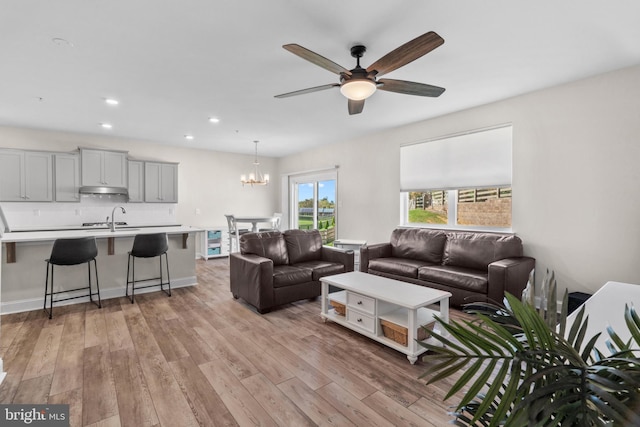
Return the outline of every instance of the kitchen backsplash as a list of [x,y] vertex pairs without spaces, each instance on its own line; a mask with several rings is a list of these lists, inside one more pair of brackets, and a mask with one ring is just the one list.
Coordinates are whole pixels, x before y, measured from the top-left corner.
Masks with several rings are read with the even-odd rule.
[[176,224],[176,213],[177,203],[127,203],[125,196],[93,195],[82,195],[80,203],[44,203],[4,202],[0,204],[10,230],[30,229],[42,227],[79,226],[83,223],[106,221],[106,218],[111,216],[113,208],[117,206],[124,206],[126,214],[122,213],[120,209],[116,210],[115,220],[125,222],[130,225],[153,225]]

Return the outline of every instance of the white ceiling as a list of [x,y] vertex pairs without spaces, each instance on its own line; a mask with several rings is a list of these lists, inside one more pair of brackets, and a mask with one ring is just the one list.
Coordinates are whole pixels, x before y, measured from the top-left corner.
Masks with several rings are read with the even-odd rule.
[[[281,156],[355,137],[640,63],[640,3],[636,0],[543,0],[535,1],[493,0],[423,0],[377,1],[351,0],[0,0],[0,125],[41,128],[155,141],[159,143],[241,153],[253,153],[253,140],[260,140],[260,155]],[[425,56],[384,76],[442,86],[448,90],[439,98],[425,98],[379,91],[367,100],[362,115],[348,116],[346,100],[337,89],[281,99],[273,95],[339,81],[337,76],[284,50],[281,45],[295,42],[350,69],[356,65],[348,49],[359,42],[368,48],[361,64],[365,67],[400,45],[432,29],[444,38],[446,43]],[[109,107],[102,101],[109,96],[121,101],[117,107]],[[218,125],[207,122],[210,116],[220,117]],[[114,126],[110,131],[99,127],[104,121]],[[71,45],[55,43],[54,38],[66,39]],[[194,135],[192,142],[184,139],[185,133]]]

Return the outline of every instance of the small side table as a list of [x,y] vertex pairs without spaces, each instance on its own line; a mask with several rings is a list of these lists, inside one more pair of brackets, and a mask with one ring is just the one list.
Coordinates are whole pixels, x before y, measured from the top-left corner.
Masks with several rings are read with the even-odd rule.
[[368,243],[364,240],[340,239],[338,239],[333,242],[335,247],[349,250],[350,249],[354,251],[354,270],[359,272],[360,268],[360,248]]

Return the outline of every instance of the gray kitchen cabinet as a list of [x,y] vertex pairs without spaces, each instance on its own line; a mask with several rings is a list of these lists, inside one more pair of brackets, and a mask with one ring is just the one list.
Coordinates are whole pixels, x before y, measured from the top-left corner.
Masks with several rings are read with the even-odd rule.
[[177,203],[178,199],[178,163],[150,162],[145,162],[145,175],[144,179],[145,197],[145,202],[173,203]]
[[0,201],[53,201],[53,178],[52,157],[51,153],[14,150],[0,150]]
[[121,187],[127,187],[127,153],[122,151],[116,151],[89,149],[81,148],[81,159],[82,181],[82,186],[98,186]]
[[138,161],[128,160],[128,186],[129,202],[144,202],[144,161]]
[[68,153],[54,154],[55,164],[55,201],[60,202],[80,202],[80,197],[79,191],[80,183],[80,160],[78,154]]

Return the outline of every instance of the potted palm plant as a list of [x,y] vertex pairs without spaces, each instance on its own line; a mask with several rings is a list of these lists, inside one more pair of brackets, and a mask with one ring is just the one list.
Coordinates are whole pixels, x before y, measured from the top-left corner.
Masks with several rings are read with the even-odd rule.
[[463,396],[453,412],[452,425],[464,426],[640,426],[640,318],[634,307],[625,307],[624,317],[632,338],[626,343],[609,327],[608,355],[595,348],[599,334],[586,340],[585,334],[588,318],[584,316],[584,307],[578,312],[570,329],[566,329],[567,292],[564,298],[563,311],[557,320],[555,305],[555,280],[548,275],[544,282],[552,285],[547,310],[538,310],[532,305],[533,297],[522,302],[512,295],[506,295],[504,305],[483,303],[466,306],[464,311],[476,314],[474,320],[444,322],[437,318],[442,333],[433,332],[432,336],[444,346],[420,343],[431,351],[422,359],[431,365],[421,377],[429,377],[427,385],[454,375],[460,376],[444,399],[446,400],[460,392]]

